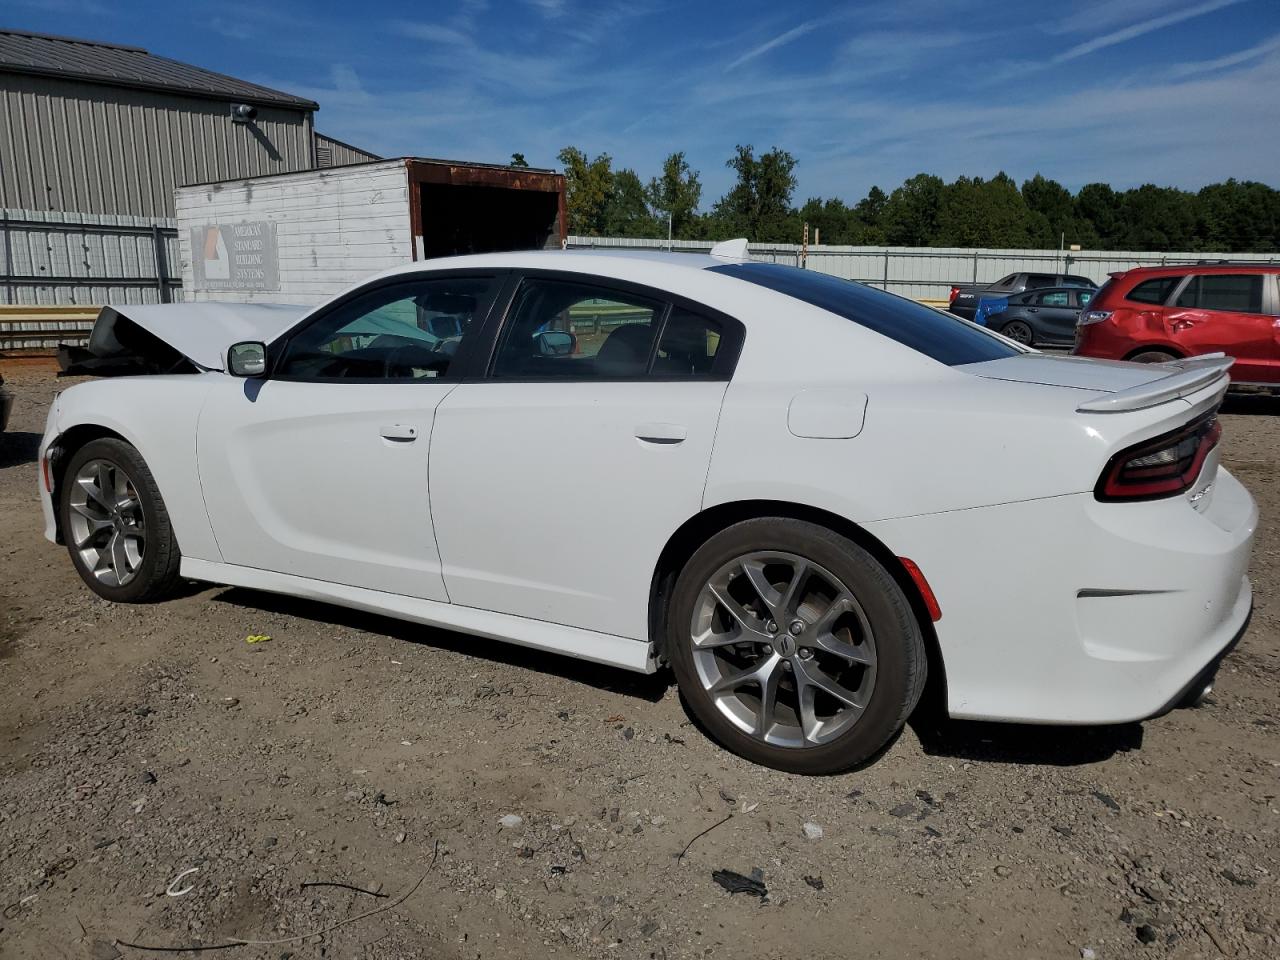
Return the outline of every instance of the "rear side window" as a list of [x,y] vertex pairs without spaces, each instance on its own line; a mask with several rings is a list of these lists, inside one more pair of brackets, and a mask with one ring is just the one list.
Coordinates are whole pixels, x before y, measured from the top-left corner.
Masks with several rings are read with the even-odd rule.
[[1051,275],[1039,274],[1028,274],[1026,286],[1029,288],[1035,288],[1055,286],[1055,277]]
[[1053,291],[1039,295],[1039,304],[1048,307],[1068,307],[1070,304],[1070,299],[1067,291]]
[[1177,306],[1209,310],[1249,313],[1260,313],[1262,306],[1262,275],[1242,275],[1210,274],[1194,276],[1177,299]]
[[1177,276],[1170,277],[1159,277],[1140,282],[1126,295],[1126,299],[1134,302],[1150,304],[1163,304],[1182,278]]
[[1018,355],[1021,351],[979,327],[906,299],[857,283],[814,271],[768,263],[740,263],[711,267],[712,271],[759,285],[830,312],[860,325],[944,364],[963,365]]

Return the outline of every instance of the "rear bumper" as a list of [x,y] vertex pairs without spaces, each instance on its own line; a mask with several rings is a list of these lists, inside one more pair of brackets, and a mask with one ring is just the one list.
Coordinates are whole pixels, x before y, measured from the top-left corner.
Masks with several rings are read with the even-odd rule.
[[929,579],[943,612],[936,628],[946,673],[949,713],[962,718],[1060,724],[1103,724],[1142,720],[1165,711],[1224,656],[1249,621],[1253,595],[1246,575],[1258,510],[1248,492],[1226,470],[1218,470],[1209,507],[1201,514],[1182,497],[1143,503],[1100,504],[1089,493],[867,525],[894,553],[914,559]]

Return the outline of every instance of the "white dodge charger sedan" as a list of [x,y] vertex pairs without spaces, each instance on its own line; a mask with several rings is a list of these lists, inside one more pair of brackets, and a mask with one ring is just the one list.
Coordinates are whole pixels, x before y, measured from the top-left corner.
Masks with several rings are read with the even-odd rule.
[[818,273],[745,259],[745,242],[726,243],[706,255],[563,252],[489,254],[415,263],[380,275],[315,308],[205,304],[105,309],[77,369],[115,375],[68,388],[52,407],[40,454],[47,538],[65,545],[81,577],[98,595],[121,603],[159,600],[184,578],[307,597],[643,672],[670,666],[691,711],[713,738],[744,757],[785,770],[823,774],[866,762],[894,738],[925,692],[954,717],[1070,725],[1146,719],[1201,693],[1250,618],[1249,554],[1258,514],[1249,493],[1219,464],[1217,409],[1227,387],[1229,357],[1142,365],[1040,355],[969,323],[890,294]]

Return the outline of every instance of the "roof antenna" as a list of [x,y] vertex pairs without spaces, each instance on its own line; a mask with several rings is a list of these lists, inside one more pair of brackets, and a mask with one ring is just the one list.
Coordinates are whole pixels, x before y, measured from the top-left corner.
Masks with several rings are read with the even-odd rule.
[[723,259],[744,260],[748,259],[748,242],[746,238],[737,238],[716,243],[710,250],[710,256]]

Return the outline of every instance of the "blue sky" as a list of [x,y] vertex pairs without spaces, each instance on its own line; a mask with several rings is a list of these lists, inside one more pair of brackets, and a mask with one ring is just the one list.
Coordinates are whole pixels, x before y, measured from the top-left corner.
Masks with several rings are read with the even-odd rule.
[[571,143],[650,177],[670,151],[683,150],[702,175],[706,208],[731,182],[724,164],[736,143],[783,147],[798,157],[797,203],[814,194],[858,200],[873,183],[889,189],[916,172],[989,176],[1002,168],[1019,180],[1039,171],[1074,188],[1097,179],[1124,187],[1149,182],[1193,188],[1231,176],[1280,183],[1280,0],[1085,0],[1042,3],[1008,0],[879,0],[833,4],[742,0],[729,3],[660,0],[423,0],[415,4],[363,3],[111,2],[107,0],[0,0],[0,24],[121,42],[313,98],[321,104],[317,129],[377,152],[502,163],[519,150],[535,165],[554,166],[558,148]]

